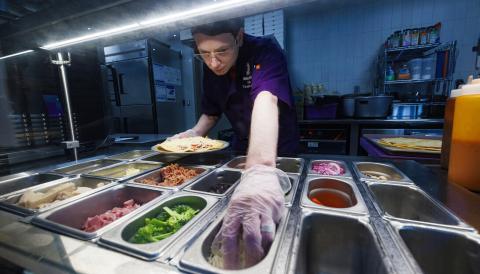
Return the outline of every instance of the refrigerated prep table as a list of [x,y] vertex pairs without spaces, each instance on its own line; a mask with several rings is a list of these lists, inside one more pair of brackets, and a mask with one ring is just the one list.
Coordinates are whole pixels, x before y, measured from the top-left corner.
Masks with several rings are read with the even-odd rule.
[[[210,264],[210,244],[219,228],[230,196],[239,181],[244,157],[236,157],[228,153],[211,153],[181,157],[166,157],[162,155],[141,155],[137,152],[129,154],[136,159],[122,159],[126,156],[112,157],[121,163],[73,174],[60,173],[75,163],[67,163],[42,169],[41,175],[35,171],[0,178],[0,186],[20,185],[22,189],[7,187],[0,199],[0,265],[37,272],[128,273],[176,273],[181,272],[204,273],[227,272]],[[292,187],[286,195],[285,215],[278,226],[274,241],[264,259],[253,267],[230,272],[247,273],[449,273],[476,273],[480,265],[480,212],[480,197],[458,186],[447,183],[445,174],[438,173],[413,161],[382,162],[366,157],[311,155],[296,158],[279,158],[276,165],[285,171],[291,179]],[[108,183],[96,190],[42,210],[20,210],[13,198],[26,191],[41,191],[78,178],[102,180]],[[173,207],[179,204],[186,204],[198,211],[197,215],[167,239],[148,244],[134,244],[130,240],[134,232],[144,224],[145,218],[152,218],[166,206]],[[143,185],[138,180],[156,175],[159,169],[171,163],[176,163],[202,171],[182,185],[174,188]],[[93,232],[82,231],[82,222],[89,216],[99,214],[132,198],[139,203],[139,207],[120,218]],[[127,177],[112,177],[109,171],[123,165],[127,167],[135,163],[153,165]],[[330,161],[342,167],[337,174],[324,175],[313,167],[316,163]],[[100,159],[84,159],[85,163]]]

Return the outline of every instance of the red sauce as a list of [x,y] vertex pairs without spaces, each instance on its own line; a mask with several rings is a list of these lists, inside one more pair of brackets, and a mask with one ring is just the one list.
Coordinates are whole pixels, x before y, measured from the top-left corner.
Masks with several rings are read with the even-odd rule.
[[324,206],[336,208],[347,208],[353,206],[353,204],[348,194],[335,189],[319,188],[310,191],[309,195],[310,200],[317,204]]

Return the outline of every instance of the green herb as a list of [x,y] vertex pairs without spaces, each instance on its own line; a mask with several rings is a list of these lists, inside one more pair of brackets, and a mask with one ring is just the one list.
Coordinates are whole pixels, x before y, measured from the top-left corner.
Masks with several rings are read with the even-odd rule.
[[189,206],[181,204],[175,206],[170,209],[169,207],[163,207],[163,211],[158,214],[155,218],[145,218],[145,226],[141,227],[129,241],[133,243],[150,243],[159,241],[167,238],[176,232],[195,216],[199,211]]

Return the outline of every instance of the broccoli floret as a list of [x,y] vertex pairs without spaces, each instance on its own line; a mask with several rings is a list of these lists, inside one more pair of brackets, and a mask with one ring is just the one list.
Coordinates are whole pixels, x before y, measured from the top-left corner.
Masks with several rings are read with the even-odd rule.
[[135,235],[129,241],[133,243],[149,243],[159,241],[169,237],[181,228],[185,224],[193,218],[200,210],[195,210],[189,206],[181,204],[183,205],[177,205],[171,208],[167,207],[164,207],[162,212],[152,219],[148,218],[145,219],[145,226],[139,228]]

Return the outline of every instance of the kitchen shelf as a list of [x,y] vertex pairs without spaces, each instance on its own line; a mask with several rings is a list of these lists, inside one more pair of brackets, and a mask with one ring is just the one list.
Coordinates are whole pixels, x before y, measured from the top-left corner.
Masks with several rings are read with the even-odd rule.
[[418,80],[399,80],[387,81],[383,82],[387,85],[402,84],[408,84],[421,83],[434,82],[441,81],[445,81],[449,79],[420,79]]
[[403,47],[389,48],[384,51],[389,52],[396,52],[414,50],[419,50],[423,49],[425,50],[433,48],[438,46],[442,44],[440,43],[436,43],[434,44],[430,44],[414,46]]

